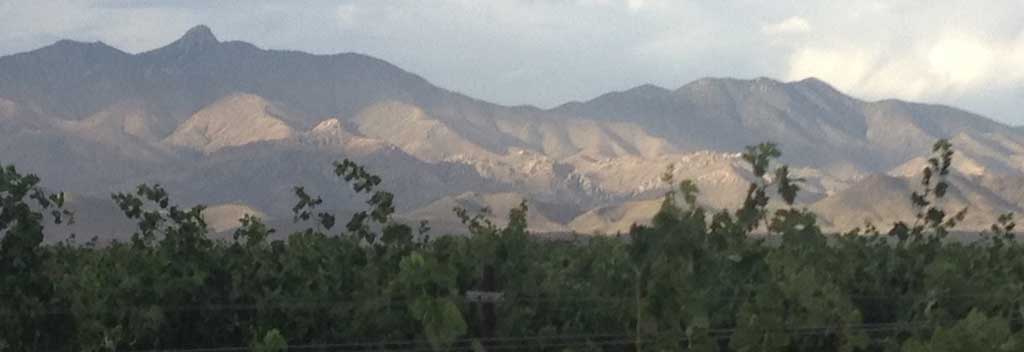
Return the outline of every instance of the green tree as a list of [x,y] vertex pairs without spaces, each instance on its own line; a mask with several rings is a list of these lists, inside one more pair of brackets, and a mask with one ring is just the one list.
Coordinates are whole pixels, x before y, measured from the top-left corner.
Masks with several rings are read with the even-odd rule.
[[45,212],[49,212],[56,224],[62,223],[71,214],[63,209],[64,197],[62,193],[48,194],[39,185],[39,178],[33,174],[21,175],[13,165],[0,165],[0,351],[36,350],[50,348],[49,342],[63,335],[68,327],[63,318],[50,312],[59,302],[51,282],[47,278],[43,270],[45,263],[49,259],[41,246],[44,239]]

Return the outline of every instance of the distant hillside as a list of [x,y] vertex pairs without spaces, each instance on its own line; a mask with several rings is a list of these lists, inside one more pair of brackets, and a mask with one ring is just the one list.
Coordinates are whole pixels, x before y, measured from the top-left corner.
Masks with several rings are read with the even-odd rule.
[[[866,101],[848,96],[816,78],[787,83],[769,79],[704,78],[675,89],[646,85],[548,109],[501,106],[446,90],[380,59],[353,53],[322,55],[263,49],[244,42],[219,40],[207,26],[197,26],[168,46],[133,55],[104,44],[63,40],[44,48],[0,58],[0,161],[40,175],[49,186],[100,200],[144,182],[165,184],[176,200],[186,203],[227,204],[277,220],[290,219],[293,186],[301,185],[324,196],[327,206],[345,213],[363,204],[332,172],[331,161],[350,157],[384,178],[386,188],[396,193],[403,218],[426,217],[457,231],[450,205],[507,207],[513,198],[530,200],[534,231],[616,232],[653,214],[651,205],[666,189],[659,176],[673,164],[676,180],[693,179],[702,189],[701,202],[716,208],[735,207],[753,177],[737,154],[744,146],[766,141],[778,142],[796,173],[807,180],[799,203],[827,213],[827,222],[837,228],[859,225],[864,218],[906,215],[903,202],[911,190],[899,181],[918,173],[933,141],[950,137],[957,151],[958,188],[962,203],[988,215],[1021,209],[1024,198],[1017,190],[1024,188],[1024,130],[950,107],[892,100]],[[102,236],[104,229],[81,230]]]

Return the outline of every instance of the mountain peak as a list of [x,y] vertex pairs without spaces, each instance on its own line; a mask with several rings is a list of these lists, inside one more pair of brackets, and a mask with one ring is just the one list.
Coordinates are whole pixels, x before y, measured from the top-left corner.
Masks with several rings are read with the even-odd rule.
[[188,30],[177,42],[183,42],[193,44],[199,44],[218,43],[219,41],[208,26],[204,25],[198,25]]
[[760,76],[752,80],[755,84],[756,83],[771,85],[779,85],[783,83],[779,80],[774,78],[764,76]]
[[649,83],[647,83],[630,89],[624,92],[645,95],[653,95],[664,94],[671,93],[668,89]]
[[180,38],[164,47],[156,49],[150,52],[154,54],[169,55],[176,57],[185,54],[197,52],[209,47],[219,44],[219,40],[215,37],[210,28],[204,25],[199,25],[190,29]]
[[[83,63],[92,64],[111,64],[130,55],[120,50],[110,46],[100,41],[90,42],[77,41],[66,39],[62,39],[50,45],[25,53],[33,56],[35,62],[57,62],[74,61],[67,58],[74,57],[80,59]],[[69,68],[68,64],[64,62],[64,68]]]
[[810,87],[810,88],[822,91],[828,91],[838,93],[840,92],[837,89],[828,83],[819,79],[815,77],[808,77],[798,81],[791,82],[789,83],[798,86]]
[[98,50],[123,53],[122,51],[116,48],[112,47],[101,41],[88,42],[65,39],[61,39],[53,44],[41,49],[74,50]]
[[798,81],[796,82],[798,83],[811,85],[815,85],[828,86],[829,84],[816,77],[811,76]]
[[[623,99],[647,99],[668,96],[671,91],[659,86],[653,84],[647,83],[622,91],[618,91],[607,93],[592,99],[587,102],[588,103],[607,101],[610,99],[617,101]],[[565,106],[574,105],[571,103],[562,105]]]

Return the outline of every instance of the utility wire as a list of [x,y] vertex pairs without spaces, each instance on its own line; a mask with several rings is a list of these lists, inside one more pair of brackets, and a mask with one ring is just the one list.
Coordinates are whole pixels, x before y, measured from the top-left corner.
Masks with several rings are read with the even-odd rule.
[[[656,336],[648,336],[638,339],[634,336],[614,334],[582,334],[580,335],[546,335],[515,337],[483,338],[482,339],[470,338],[457,339],[449,343],[456,351],[462,348],[472,348],[472,344],[479,343],[486,346],[487,350],[500,349],[513,349],[532,346],[524,346],[523,343],[536,342],[538,347],[560,347],[618,345],[654,342],[658,340]],[[930,325],[945,322],[953,322],[957,320],[941,320],[937,321],[903,322],[863,324],[844,326],[814,326],[792,327],[775,330],[766,328],[768,333],[777,332],[799,337],[816,336],[826,336],[845,331],[856,333],[891,332],[920,328],[926,328]],[[406,340],[404,341],[383,341],[328,344],[305,344],[288,346],[289,350],[322,349],[337,351],[352,349],[367,350],[396,347],[403,351],[424,351],[433,349],[428,340]],[[244,346],[207,348],[138,350],[133,352],[218,352],[247,351],[250,347]],[[717,341],[731,339],[733,334],[740,330],[739,328],[708,329],[708,337]],[[690,342],[688,337],[673,339],[679,343]],[[466,347],[454,347],[457,345],[470,345]],[[870,340],[878,341],[877,337]],[[542,343],[551,340],[555,342]],[[407,346],[404,350],[401,346]]]
[[[119,305],[119,309],[135,309],[139,310],[157,308],[165,312],[225,311],[254,311],[264,309],[303,310],[310,310],[335,307],[346,307],[369,306],[377,308],[401,308],[406,306],[410,299],[394,298],[386,300],[383,304],[366,304],[371,300],[301,301],[293,301],[286,303],[221,304],[175,305],[135,305],[129,306]],[[495,303],[499,305],[505,305],[521,303],[580,303],[591,302],[624,303],[635,303],[635,297],[604,297],[582,296],[560,296],[556,297],[516,297],[504,299]],[[940,299],[997,297],[1009,295],[1005,293],[987,292],[985,293],[937,295],[933,297],[909,295],[850,295],[837,297],[853,300],[906,300],[936,298]],[[47,315],[68,315],[73,314],[72,309],[64,308],[54,308],[38,314]],[[712,301],[727,302],[746,301],[751,297],[717,297],[708,299]],[[11,315],[16,313],[8,311],[0,311],[0,316]],[[1019,299],[1024,301],[1024,295]]]

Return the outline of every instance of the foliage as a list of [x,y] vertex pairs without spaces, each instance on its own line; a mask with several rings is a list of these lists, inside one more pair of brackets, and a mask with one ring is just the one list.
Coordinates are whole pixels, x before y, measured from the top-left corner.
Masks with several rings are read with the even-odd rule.
[[61,209],[65,200],[63,193],[49,194],[38,186],[39,178],[34,175],[21,175],[14,166],[0,164],[0,332],[0,351],[41,349],[49,338],[58,338],[63,332],[53,332],[47,330],[67,328],[60,320],[45,313],[58,294],[49,283],[47,276],[43,272],[43,268],[50,258],[42,245],[45,220],[43,212],[49,212],[55,223],[60,224],[70,213]]
[[[671,187],[650,226],[634,226],[626,237],[579,237],[560,241],[529,236],[526,202],[508,212],[508,223],[499,227],[488,210],[454,209],[469,231],[469,236],[430,236],[426,222],[414,228],[394,220],[395,198],[381,188],[381,179],[348,159],[335,164],[335,171],[368,206],[337,228],[335,216],[321,208],[324,200],[296,186],[295,222],[311,222],[309,228],[281,237],[258,217],[246,216],[231,240],[210,240],[201,207],[178,207],[160,185],[144,185],[111,198],[139,228],[129,242],[100,246],[65,243],[43,244],[43,225],[48,216],[63,222],[62,196],[41,191],[36,177],[19,175],[13,167],[0,167],[0,350],[94,351],[229,348],[274,351],[289,349],[376,350],[459,350],[612,351],[671,350],[720,351],[1020,351],[1024,326],[1024,247],[1015,241],[1013,214],[1004,214],[980,240],[967,243],[947,239],[965,212],[946,213],[941,200],[951,189],[948,177],[954,153],[948,141],[938,141],[912,200],[918,216],[884,231],[871,227],[836,236],[823,233],[814,214],[796,204],[802,181],[777,161],[782,152],[771,142],[751,147],[743,155],[755,177],[738,210],[711,210],[699,205],[699,190],[692,180],[673,181],[671,168],[663,178]],[[471,292],[500,292],[500,299],[476,302],[465,297]]]
[[278,329],[271,329],[264,335],[262,339],[256,340],[250,345],[250,350],[254,352],[282,352],[287,350],[287,342]]

